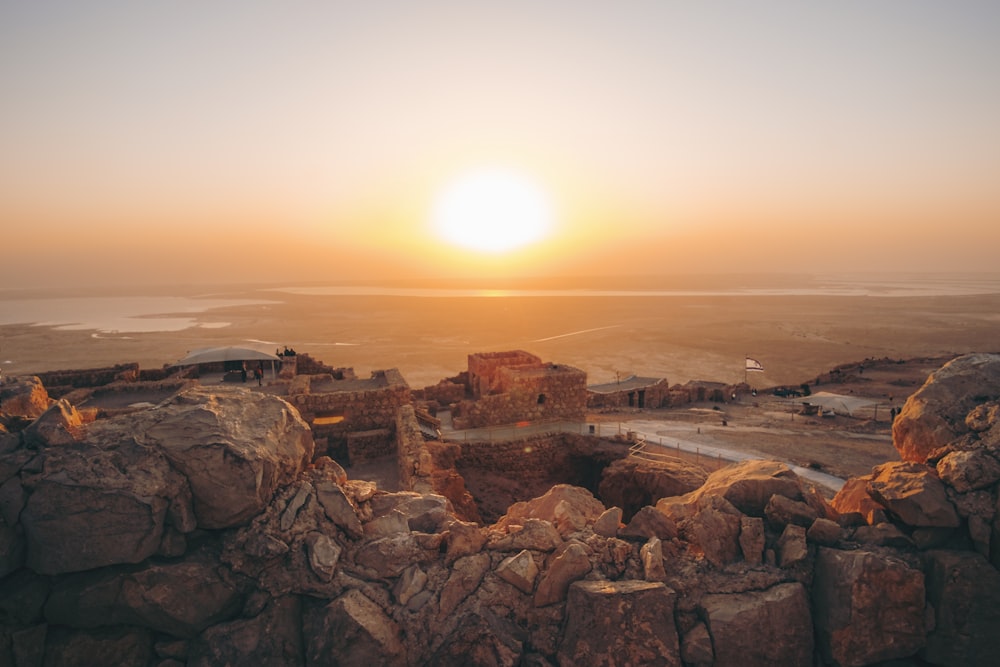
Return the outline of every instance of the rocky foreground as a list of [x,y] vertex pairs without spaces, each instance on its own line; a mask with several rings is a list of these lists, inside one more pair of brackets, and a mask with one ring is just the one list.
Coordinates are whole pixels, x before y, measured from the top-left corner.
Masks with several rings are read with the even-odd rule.
[[[241,390],[189,388],[159,406],[100,420],[49,398],[30,378],[3,387],[5,428],[0,438],[0,665],[687,665],[963,665],[994,665],[1000,652],[1000,423],[1000,355],[968,355],[943,366],[906,403],[892,430],[900,458],[848,482],[831,504],[781,463],[756,461],[722,468],[689,493],[664,497],[623,517],[622,508],[606,507],[586,489],[562,485],[529,502],[515,504],[491,526],[458,520],[449,499],[430,492],[385,493],[370,482],[349,479],[339,464],[315,455],[311,431],[292,406],[277,397]],[[668,467],[631,474],[673,476]],[[418,466],[428,478],[429,456],[420,455]]]

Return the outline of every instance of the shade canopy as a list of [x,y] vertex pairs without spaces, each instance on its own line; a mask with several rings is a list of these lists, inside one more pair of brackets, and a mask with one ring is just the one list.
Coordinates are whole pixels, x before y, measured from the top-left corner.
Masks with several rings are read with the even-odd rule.
[[255,361],[264,360],[281,362],[281,358],[273,354],[256,350],[249,348],[228,346],[230,347],[223,347],[205,348],[192,351],[185,357],[175,364],[180,366],[231,361]]
[[856,410],[860,408],[864,408],[873,406],[877,404],[877,400],[859,397],[838,394],[827,392],[816,392],[807,397],[797,399],[793,399],[798,402],[806,401],[814,405],[818,405],[826,411],[834,410],[844,414],[850,415]]

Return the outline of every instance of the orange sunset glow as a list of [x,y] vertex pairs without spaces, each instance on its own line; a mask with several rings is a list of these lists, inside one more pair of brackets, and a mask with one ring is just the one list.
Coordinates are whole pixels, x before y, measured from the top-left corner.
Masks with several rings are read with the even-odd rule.
[[536,277],[701,272],[994,270],[1000,234],[1000,53],[998,5],[895,2],[870,4],[629,2],[625,3],[378,3],[149,5],[105,2],[6,3],[0,11],[0,223],[4,238],[0,286],[241,281],[356,281],[390,279]]

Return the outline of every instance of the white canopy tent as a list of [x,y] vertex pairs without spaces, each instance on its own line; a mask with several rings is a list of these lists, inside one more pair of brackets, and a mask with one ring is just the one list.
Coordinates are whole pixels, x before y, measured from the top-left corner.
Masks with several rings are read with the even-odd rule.
[[807,402],[811,404],[820,406],[824,412],[834,411],[847,415],[852,415],[855,410],[876,405],[877,401],[873,399],[858,397],[827,392],[817,392],[805,397],[794,399],[797,402]]
[[275,375],[275,362],[281,362],[281,358],[271,353],[263,352],[250,348],[232,346],[222,347],[203,348],[189,352],[187,356],[177,362],[176,366],[186,366],[202,364],[236,361],[271,361],[272,379]]

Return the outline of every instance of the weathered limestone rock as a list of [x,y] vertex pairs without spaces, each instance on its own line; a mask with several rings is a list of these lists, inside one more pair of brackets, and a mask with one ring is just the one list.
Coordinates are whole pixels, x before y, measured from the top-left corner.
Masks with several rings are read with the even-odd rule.
[[209,626],[231,617],[237,613],[242,603],[242,597],[234,584],[222,575],[219,566],[206,557],[197,557],[171,563],[151,563],[142,569],[120,573],[108,568],[73,575],[58,581],[45,605],[45,614],[47,622],[77,628],[92,628],[111,625],[128,625],[139,626],[185,638],[192,638]]
[[406,516],[401,512],[394,508],[386,513],[376,517],[370,521],[364,524],[365,539],[376,539],[404,533],[409,533],[410,530]]
[[646,540],[652,537],[656,537],[662,540],[670,540],[677,537],[677,527],[671,519],[661,512],[650,506],[646,506],[638,511],[627,525],[618,532],[623,539],[637,539]]
[[674,622],[675,593],[661,583],[633,581],[581,581],[570,585],[566,608],[566,629],[556,657],[560,666],[617,665],[621,667],[660,666],[681,667],[679,640]]
[[762,563],[765,541],[764,522],[762,518],[742,516],[740,520],[739,544],[744,560],[749,564],[754,565]]
[[53,404],[24,430],[24,440],[29,446],[46,447],[68,445],[83,439],[84,423],[83,418],[76,408],[65,400],[61,399]]
[[783,568],[792,567],[808,558],[808,548],[805,528],[790,523],[785,528],[778,540],[777,545],[778,565]]
[[869,525],[874,525],[886,520],[885,508],[870,496],[868,490],[868,484],[872,479],[873,475],[866,475],[846,480],[831,502],[833,508],[841,515],[856,513],[860,514]]
[[967,451],[952,451],[937,462],[936,470],[941,480],[952,487],[957,491],[962,493],[989,487],[1000,480],[1000,461],[987,451],[982,449],[976,449]]
[[450,523],[447,528],[446,545],[446,562],[450,564],[459,558],[477,553],[482,549],[487,539],[483,529],[474,523],[455,520]]
[[449,510],[448,501],[444,496],[430,493],[424,494],[409,492],[399,493],[379,493],[372,497],[372,509],[376,517],[396,511],[404,518],[409,530],[430,533],[441,532],[445,524],[452,520]]
[[666,574],[663,561],[662,541],[655,537],[651,537],[648,542],[641,547],[640,552],[640,557],[642,561],[644,573],[644,577],[645,581],[660,582],[666,581]]
[[738,560],[740,553],[740,535],[742,514],[723,498],[714,496],[704,496],[697,503],[698,508],[692,516],[680,524],[680,533],[691,545],[693,552],[703,554],[706,560],[717,567],[721,567],[728,563]]
[[411,533],[402,533],[393,536],[377,539],[360,546],[354,556],[355,563],[369,572],[373,578],[393,578],[398,576],[412,564],[433,561],[434,555],[419,544]]
[[951,442],[968,431],[966,416],[977,404],[1000,397],[1000,355],[988,354],[971,354],[956,358],[930,375],[924,385],[909,397],[893,424],[893,443],[904,461],[924,463],[931,452]]
[[813,611],[820,650],[830,664],[848,666],[858,666],[911,656],[925,644],[924,575],[898,559],[864,550],[846,551],[820,547],[817,555],[813,591]]
[[428,576],[419,566],[413,565],[405,570],[399,578],[393,589],[393,593],[398,603],[404,606],[408,604],[410,600],[423,591],[428,581]]
[[439,618],[447,618],[479,585],[483,578],[490,568],[490,557],[486,552],[465,557],[458,560],[452,565],[451,573],[440,594],[439,609]]
[[332,666],[343,665],[385,665],[400,666],[405,665],[405,650],[401,641],[399,627],[380,607],[357,589],[350,589],[327,605],[304,613],[302,627],[306,643],[305,649],[307,664]]
[[523,653],[526,633],[508,621],[485,609],[479,613],[464,615],[456,628],[445,640],[441,646],[425,664],[441,667],[466,667],[472,665],[481,665],[485,667],[516,667],[533,664],[524,660]]
[[958,527],[959,518],[954,507],[948,499],[945,488],[933,469],[923,464],[903,462],[890,462],[873,468],[873,477],[867,487],[870,495],[907,525],[917,527]]
[[703,622],[698,622],[684,635],[681,641],[681,657],[684,664],[690,667],[711,667],[716,663],[710,635],[706,626]]
[[330,582],[336,571],[342,550],[329,536],[313,531],[307,535],[305,541],[308,557],[309,566],[315,575],[325,582]]
[[706,472],[702,468],[679,461],[667,463],[652,462],[632,457],[615,460],[603,470],[598,492],[600,497],[607,505],[621,507],[626,516],[630,517],[644,506],[653,505],[662,498],[684,495],[700,487],[706,481]]
[[499,533],[494,530],[488,537],[486,548],[496,550],[509,551],[527,549],[535,551],[550,552],[563,544],[563,540],[554,526],[547,520],[532,518],[524,519],[523,525],[509,524],[505,527],[511,532],[507,534]]
[[900,548],[910,548],[914,547],[914,542],[892,523],[883,522],[872,526],[864,525],[855,529],[852,535],[852,539],[857,542],[870,545]]
[[743,667],[768,667],[774,665],[812,667],[813,631],[807,593],[801,583],[783,583],[764,590],[733,594],[710,594],[703,598],[702,605],[714,646],[716,665],[739,665]]
[[[285,665],[304,664],[303,637],[303,623],[300,600],[292,596],[271,600],[257,616],[214,625],[204,631],[190,646],[190,653],[187,663],[188,667],[214,667],[218,665],[235,665],[248,664],[278,667]],[[312,641],[317,641],[317,633],[305,634]],[[332,664],[319,661],[313,664]]]
[[11,417],[21,417],[31,419],[36,419],[48,409],[52,402],[40,379],[36,376],[18,376],[0,383],[0,415]]
[[832,546],[838,543],[842,537],[842,529],[838,523],[829,519],[819,518],[808,528],[806,535],[808,540],[820,544],[828,546]]
[[38,458],[42,472],[36,475],[22,474],[22,483],[29,496],[19,517],[25,533],[27,549],[26,564],[38,573],[51,574],[79,571],[120,563],[138,563],[158,552],[167,522],[185,524],[183,516],[190,514],[190,501],[184,481],[158,452],[140,447],[127,439],[122,442],[81,443],[74,447],[62,446],[43,448]]
[[511,584],[526,594],[530,595],[534,588],[534,583],[539,573],[539,570],[529,551],[523,550],[517,554],[504,559],[497,567],[496,572],[497,576]]
[[623,512],[620,507],[611,507],[599,516],[593,526],[593,531],[597,534],[606,537],[616,537],[620,528],[622,527],[622,520]]
[[765,509],[765,516],[769,524],[776,530],[783,529],[786,525],[793,524],[807,528],[819,517],[818,512],[808,504],[799,501],[795,501],[780,495],[773,495],[769,500]]
[[504,527],[510,524],[520,524],[529,518],[542,519],[552,523],[564,538],[593,524],[605,510],[604,505],[585,489],[565,484],[557,484],[541,496],[532,500],[513,504],[497,523],[497,527]]
[[143,444],[158,448],[187,479],[191,488],[198,525],[204,528],[224,528],[239,525],[262,510],[279,487],[289,484],[311,460],[314,448],[311,432],[308,426],[288,403],[274,396],[240,389],[230,390],[193,388],[180,393],[157,408],[132,416],[131,431],[143,435]]
[[722,496],[731,503],[741,512],[748,515],[762,517],[765,509],[772,496],[779,495],[794,500],[799,500],[803,497],[801,483],[797,475],[786,465],[780,462],[752,460],[729,465],[709,475],[704,485],[690,495],[694,501],[705,495],[715,495]]
[[318,500],[328,518],[351,537],[357,539],[363,536],[364,530],[355,508],[347,497],[341,486],[330,480],[319,480],[314,485]]
[[535,590],[534,601],[534,607],[543,607],[563,600],[571,583],[581,578],[592,570],[592,566],[585,546],[579,542],[573,541],[566,544],[554,553]]
[[931,551],[926,553],[927,565],[927,598],[935,612],[935,626],[927,637],[926,658],[931,663],[950,667],[995,665],[1000,651],[1000,573],[981,556],[971,552]]

